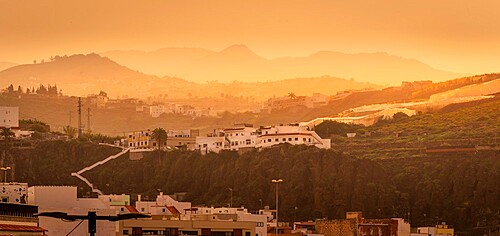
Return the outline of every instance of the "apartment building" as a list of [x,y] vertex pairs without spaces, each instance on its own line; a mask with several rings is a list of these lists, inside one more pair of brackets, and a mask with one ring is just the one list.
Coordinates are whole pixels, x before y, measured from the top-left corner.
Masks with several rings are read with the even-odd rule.
[[307,130],[307,128],[296,125],[287,125],[285,126],[276,126],[264,127],[260,129],[260,134],[257,140],[256,148],[263,148],[270,147],[277,144],[288,143],[294,145],[304,145],[315,146],[319,148],[327,149],[331,148],[331,139],[323,139],[314,131]]

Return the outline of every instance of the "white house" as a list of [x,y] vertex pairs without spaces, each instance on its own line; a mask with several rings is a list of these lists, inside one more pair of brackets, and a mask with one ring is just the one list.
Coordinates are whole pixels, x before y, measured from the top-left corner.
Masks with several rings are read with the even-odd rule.
[[257,130],[248,124],[236,124],[235,127],[223,129],[222,131],[226,139],[227,143],[227,148],[230,150],[238,150],[244,148],[255,148],[257,140],[258,133],[257,135]]
[[274,126],[261,128],[260,132],[261,132],[260,136],[257,139],[257,148],[263,148],[270,147],[274,145],[284,143],[288,143],[294,145],[313,145],[319,148],[327,149],[331,148],[331,139],[323,139],[314,131],[309,131],[306,127],[298,126],[294,126],[288,125],[286,126]]
[[160,192],[155,201],[142,201],[140,194],[136,203],[135,207],[140,213],[144,213],[152,215],[160,215],[169,216],[180,220],[181,215],[185,209],[191,209],[191,202],[180,202],[175,200],[168,195],[164,195],[163,192]]
[[222,150],[227,149],[227,142],[224,136],[215,135],[217,136],[202,137],[200,136],[196,137],[196,149],[200,150],[202,154],[205,154],[211,152],[219,153]]

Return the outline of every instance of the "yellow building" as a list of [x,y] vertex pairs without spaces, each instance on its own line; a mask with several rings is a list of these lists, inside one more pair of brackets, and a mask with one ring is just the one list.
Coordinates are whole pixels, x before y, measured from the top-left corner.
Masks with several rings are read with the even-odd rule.
[[453,236],[454,234],[454,230],[451,226],[444,224],[440,224],[442,225],[436,225],[436,236]]

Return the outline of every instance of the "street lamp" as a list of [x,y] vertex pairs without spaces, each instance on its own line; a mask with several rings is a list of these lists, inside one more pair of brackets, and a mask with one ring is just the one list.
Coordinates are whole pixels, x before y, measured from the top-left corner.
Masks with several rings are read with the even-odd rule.
[[232,206],[233,198],[233,189],[232,188],[228,188],[228,189],[230,192],[230,201],[229,208],[233,207]]
[[6,184],[7,180],[7,170],[9,170],[12,168],[8,166],[6,167],[0,167],[0,170],[4,171],[4,181]]
[[273,179],[272,182],[276,184],[276,225],[275,232],[276,236],[278,235],[278,226],[279,222],[278,217],[278,212],[279,204],[278,206],[279,200],[277,199],[279,199],[278,195],[279,183],[283,182],[283,180],[281,179]]

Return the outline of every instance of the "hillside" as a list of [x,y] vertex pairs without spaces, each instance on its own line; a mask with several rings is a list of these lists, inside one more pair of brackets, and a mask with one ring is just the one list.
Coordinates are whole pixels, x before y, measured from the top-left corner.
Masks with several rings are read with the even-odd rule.
[[[453,104],[446,106],[435,112],[418,114],[410,117],[403,115],[397,116],[392,120],[381,120],[373,126],[367,127],[342,124],[331,122],[325,122],[315,127],[315,131],[324,138],[331,138],[334,148],[365,158],[376,158],[389,159],[425,156],[425,148],[446,147],[463,147],[488,146],[497,147],[500,142],[498,135],[500,131],[500,96],[494,98],[464,103]],[[356,133],[355,138],[347,138],[345,133]],[[465,155],[462,153],[451,153],[450,156],[459,155]],[[498,150],[491,150],[494,154],[498,157]]]
[[316,77],[327,75],[343,78],[353,78],[358,81],[369,82],[380,84],[399,84],[403,81],[428,80],[440,81],[461,76],[458,74],[439,70],[413,59],[407,59],[383,53],[368,53],[348,54],[337,52],[324,51],[301,57],[284,57],[273,59],[268,59],[261,57],[244,45],[233,45],[220,51],[213,51],[195,48],[169,48],[151,52],[127,51],[117,51],[103,52],[102,54],[128,67],[150,74],[176,76],[200,83],[207,81],[218,81],[222,82],[239,81],[245,82],[272,81],[298,77]]
[[87,55],[75,55],[67,57],[56,57],[53,61],[36,64],[19,65],[0,72],[0,87],[6,87],[12,83],[26,87],[37,87],[41,84],[55,84],[66,94],[81,96],[85,96],[89,94],[97,93],[101,90],[105,90],[113,97],[126,95],[130,97],[146,97],[156,93],[161,93],[163,88],[174,86],[180,82],[184,86],[188,86],[189,82],[177,79],[165,77],[161,79],[157,77],[147,75],[131,70],[97,54],[89,54]]
[[[237,206],[243,205],[253,211],[258,209],[261,198],[263,205],[274,205],[274,191],[270,180],[278,177],[285,180],[280,189],[280,204],[283,220],[288,221],[295,215],[295,220],[302,220],[322,218],[343,218],[346,211],[362,211],[366,217],[406,217],[409,211],[412,225],[421,226],[424,222],[445,221],[460,231],[468,230],[474,227],[492,225],[500,219],[498,201],[500,193],[496,188],[500,183],[500,160],[492,155],[461,156],[433,156],[414,158],[383,160],[364,159],[331,150],[322,150],[312,147],[281,145],[258,152],[249,152],[240,156],[234,152],[227,152],[202,156],[198,153],[177,151],[147,153],[141,161],[129,161],[126,155],[86,173],[85,177],[106,193],[131,193],[134,200],[139,193],[145,199],[154,197],[158,189],[166,193],[187,192],[187,200],[192,201],[194,205],[223,206],[229,203],[229,193],[220,189],[234,188],[233,204]],[[0,147],[3,163],[15,167],[8,177],[32,185],[80,185],[79,194],[88,195],[88,187],[69,174],[119,150],[113,148],[76,142],[51,141],[43,142],[32,148],[21,149]]]

